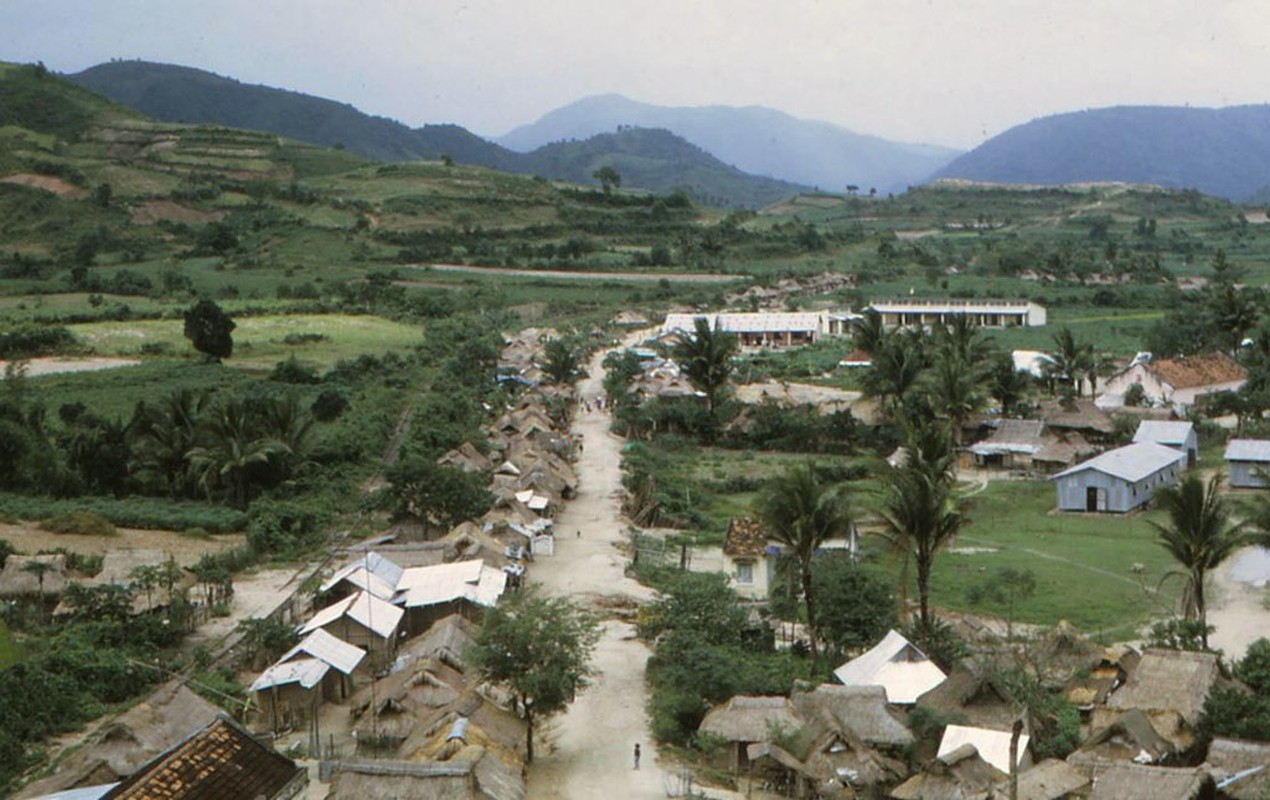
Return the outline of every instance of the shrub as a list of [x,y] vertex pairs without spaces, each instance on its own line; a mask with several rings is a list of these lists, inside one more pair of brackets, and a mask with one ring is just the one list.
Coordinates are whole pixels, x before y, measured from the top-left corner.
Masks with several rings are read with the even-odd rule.
[[322,524],[326,522],[326,515],[304,504],[278,501],[256,502],[251,511],[247,537],[248,545],[258,553],[288,555],[297,553],[313,546],[318,541]]
[[73,511],[43,520],[39,525],[40,529],[54,533],[95,536],[113,536],[117,534],[115,526],[108,520],[99,514],[89,511]]
[[120,500],[101,497],[87,497],[68,499],[57,499],[0,493],[0,513],[6,513],[22,519],[41,520],[77,511],[92,511],[118,526],[144,529],[177,530],[198,527],[216,533],[240,531],[246,527],[248,517],[242,512],[228,507],[197,502],[171,500],[160,498],[131,497]]

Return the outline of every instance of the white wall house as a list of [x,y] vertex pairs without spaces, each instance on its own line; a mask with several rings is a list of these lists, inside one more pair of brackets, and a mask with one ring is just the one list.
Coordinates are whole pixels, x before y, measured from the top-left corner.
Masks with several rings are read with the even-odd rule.
[[1143,420],[1139,425],[1132,440],[1134,443],[1151,442],[1175,449],[1187,455],[1187,468],[1195,466],[1198,460],[1198,445],[1197,436],[1193,423],[1186,421]]
[[1237,391],[1247,380],[1247,371],[1225,353],[1211,353],[1175,359],[1138,360],[1106,381],[1098,402],[1099,408],[1113,408],[1123,406],[1125,393],[1135,384],[1141,385],[1146,401],[1153,406],[1171,408],[1177,415],[1184,415],[1200,398],[1226,391]]
[[768,598],[775,579],[777,550],[768,547],[765,532],[757,520],[742,518],[732,518],[723,549],[723,568],[737,594],[748,599],[763,600]]
[[662,336],[673,334],[682,335],[694,333],[697,319],[704,319],[710,328],[736,334],[741,346],[747,348],[787,347],[814,343],[825,337],[844,336],[850,332],[850,322],[860,316],[847,312],[734,312],[674,313],[668,314],[661,328]]

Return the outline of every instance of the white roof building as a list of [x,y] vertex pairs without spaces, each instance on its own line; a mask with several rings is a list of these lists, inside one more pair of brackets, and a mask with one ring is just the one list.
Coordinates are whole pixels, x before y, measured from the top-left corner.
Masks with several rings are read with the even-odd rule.
[[[1010,772],[1009,748],[1012,732],[1002,731],[950,724],[946,726],[938,748],[937,758],[944,756],[969,743],[974,746],[983,760],[1006,774]],[[1030,740],[1029,735],[1021,734],[1018,745],[1016,766],[1022,763]]]
[[502,570],[487,566],[480,558],[452,563],[405,569],[398,587],[398,594],[393,602],[408,608],[414,608],[445,603],[463,599],[482,606],[493,607],[501,596],[506,586],[506,575]]
[[1105,452],[1055,475],[1055,479],[1090,470],[1095,471],[1133,483],[1143,479],[1186,458],[1185,454],[1166,446],[1150,442],[1140,442]]
[[306,634],[322,628],[346,616],[374,633],[381,638],[388,638],[394,635],[404,613],[403,609],[366,591],[361,591],[330,605],[319,611],[300,628],[300,634]]
[[834,671],[835,678],[847,686],[881,686],[885,689],[888,701],[897,704],[913,704],[919,696],[941,684],[946,678],[946,674],[922,652],[897,631],[891,630],[882,641],[860,656],[845,663]]
[[903,327],[922,327],[947,324],[957,317],[968,318],[973,324],[984,327],[1044,326],[1048,320],[1045,307],[1029,301],[997,299],[949,299],[901,298],[875,301],[868,307],[881,315],[883,324],[886,328]]
[[252,691],[293,683],[298,683],[307,689],[319,684],[330,669],[335,669],[345,675],[350,675],[367,655],[364,650],[341,640],[321,629],[312,631],[298,644],[286,653],[272,666],[254,681],[251,687]]
[[353,586],[383,599],[392,599],[404,569],[376,552],[370,552],[340,569],[320,586],[319,592],[327,592],[342,582],[346,581]]

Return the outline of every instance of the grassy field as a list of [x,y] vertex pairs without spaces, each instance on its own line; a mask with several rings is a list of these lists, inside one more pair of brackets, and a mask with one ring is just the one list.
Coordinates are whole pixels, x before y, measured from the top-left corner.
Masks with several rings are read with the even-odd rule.
[[[327,369],[341,359],[353,358],[364,353],[381,353],[387,350],[404,350],[420,343],[422,335],[419,327],[393,322],[377,316],[329,315],[277,315],[239,318],[233,334],[235,347],[234,355],[226,364],[245,369],[271,369],[276,363],[294,355],[300,362]],[[172,355],[193,352],[184,336],[182,320],[143,320],[138,321],[90,323],[72,326],[74,334],[98,354],[114,356],[137,356],[143,346],[166,348]],[[326,337],[322,339],[289,345],[285,338],[306,335]]]
[[1155,592],[1163,576],[1175,564],[1154,540],[1154,530],[1148,522],[1157,512],[1122,515],[1061,514],[1053,511],[1055,503],[1054,485],[1046,481],[998,481],[971,499],[970,521],[956,541],[956,549],[937,556],[932,583],[932,602],[940,606],[962,611],[1002,614],[1003,608],[973,605],[967,601],[967,591],[992,579],[1000,568],[1030,569],[1036,577],[1036,594],[1017,606],[1018,621],[1050,625],[1066,619],[1084,631],[1111,638],[1133,636],[1146,621],[1169,612],[1178,587],[1177,581],[1167,581],[1160,593]]

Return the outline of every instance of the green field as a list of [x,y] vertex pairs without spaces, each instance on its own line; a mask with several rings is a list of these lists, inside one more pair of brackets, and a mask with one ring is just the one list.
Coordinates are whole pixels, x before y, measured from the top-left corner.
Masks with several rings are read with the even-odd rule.
[[23,655],[21,647],[15,642],[12,634],[4,622],[0,619],[0,669],[7,667],[21,660]]
[[[234,356],[226,361],[231,366],[248,369],[267,369],[293,355],[302,362],[327,369],[338,361],[367,353],[380,353],[390,350],[407,350],[422,341],[421,328],[373,316],[296,314],[237,318],[234,333]],[[144,346],[165,348],[171,354],[192,353],[189,343],[184,337],[182,320],[164,320],[89,323],[71,326],[75,335],[97,354],[115,356],[138,356]],[[287,344],[286,336],[322,336],[321,340]]]

